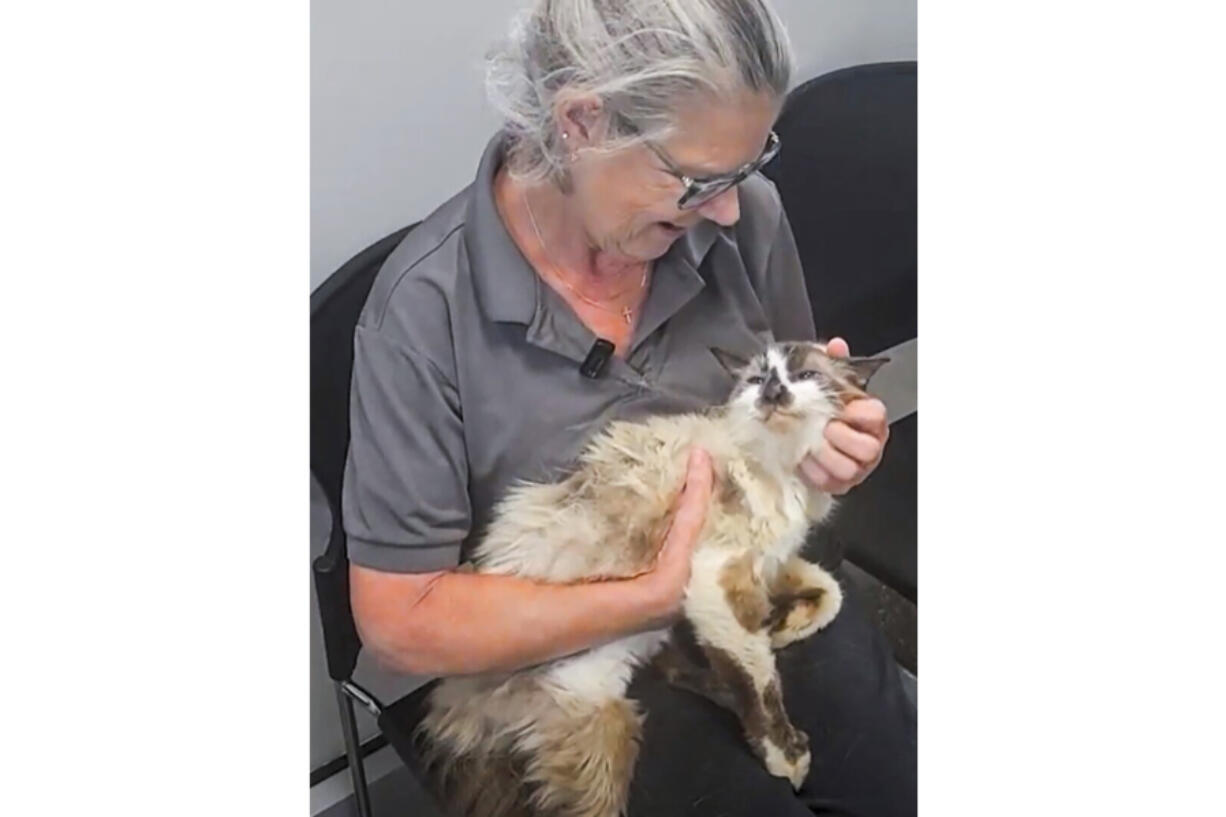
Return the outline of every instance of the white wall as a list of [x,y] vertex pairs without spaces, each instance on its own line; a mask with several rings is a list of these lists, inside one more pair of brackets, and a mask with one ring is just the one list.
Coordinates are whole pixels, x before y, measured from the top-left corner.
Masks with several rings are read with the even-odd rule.
[[[379,238],[422,217],[472,179],[480,151],[498,123],[483,102],[481,60],[484,50],[504,31],[511,14],[524,0],[453,0],[449,2],[411,2],[407,0],[311,0],[311,289],[351,256]],[[775,6],[787,25],[798,57],[797,81],[853,64],[916,58],[916,0],[775,0]]]
[[311,283],[312,289],[351,256],[382,236],[422,218],[471,180],[481,150],[498,123],[483,102],[481,59],[487,47],[502,33],[521,0],[451,0],[447,2],[413,2],[409,0],[311,0]]
[[[311,289],[351,256],[382,236],[421,218],[472,179],[480,152],[498,123],[484,105],[480,60],[486,48],[503,32],[512,13],[524,0],[452,0],[448,2],[393,0],[311,0]],[[775,0],[775,6],[788,27],[798,60],[797,82],[842,67],[862,63],[917,58],[915,0]],[[317,615],[312,608],[311,767],[343,753],[331,689],[323,663]],[[374,672],[363,655],[357,676],[389,700],[413,687],[416,681]],[[327,531],[326,511],[316,518],[318,496],[312,493],[314,547],[322,547]],[[374,733],[368,719],[360,714],[364,734]]]

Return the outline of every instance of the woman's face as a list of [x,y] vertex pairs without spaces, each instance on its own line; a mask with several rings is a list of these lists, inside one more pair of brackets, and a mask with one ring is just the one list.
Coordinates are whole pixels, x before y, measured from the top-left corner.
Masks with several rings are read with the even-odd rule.
[[[736,187],[692,209],[680,210],[676,204],[686,189],[657,152],[642,144],[617,152],[581,151],[571,166],[572,202],[591,240],[601,249],[633,261],[647,261],[662,257],[677,238],[704,218],[728,227],[740,218]],[[747,93],[732,100],[698,101],[681,107],[673,135],[657,145],[679,171],[696,179],[730,173],[759,158],[779,109],[776,97]]]

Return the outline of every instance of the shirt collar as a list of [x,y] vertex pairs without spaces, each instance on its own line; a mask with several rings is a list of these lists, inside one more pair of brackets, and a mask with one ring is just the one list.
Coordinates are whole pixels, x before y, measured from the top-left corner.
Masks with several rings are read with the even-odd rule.
[[504,137],[500,134],[490,140],[483,153],[472,188],[468,208],[464,237],[470,260],[470,270],[480,305],[488,318],[494,321],[529,324],[537,307],[537,276],[508,233],[495,204],[493,186],[496,173],[501,165],[504,151]]
[[[479,164],[469,200],[464,239],[471,262],[470,267],[480,305],[488,318],[494,321],[530,324],[538,308],[538,277],[515,244],[501,218],[494,200],[493,182],[504,156],[505,137],[499,133],[487,144]],[[685,280],[682,286],[688,300],[704,283],[697,270],[722,230],[714,222],[702,221],[686,232],[653,267],[653,276],[679,276]],[[677,305],[669,304],[670,308],[657,312],[657,320],[665,319],[664,311],[671,315]],[[645,311],[653,312],[650,295]]]

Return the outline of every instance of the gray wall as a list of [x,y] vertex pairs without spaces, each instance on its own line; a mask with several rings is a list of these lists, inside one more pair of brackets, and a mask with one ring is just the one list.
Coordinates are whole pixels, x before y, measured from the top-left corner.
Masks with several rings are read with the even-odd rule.
[[[409,2],[405,0],[312,0],[311,11],[311,289],[348,258],[377,239],[424,216],[471,180],[478,154],[497,124],[483,100],[481,61],[485,48],[504,31],[510,15],[524,0],[463,0],[459,2]],[[788,26],[798,59],[798,80],[859,63],[916,58],[916,8],[914,0],[775,0],[775,6]]]
[[[484,104],[481,86],[481,58],[487,45],[500,35],[522,0],[460,0],[452,2],[409,2],[401,0],[311,0],[311,289],[348,258],[380,237],[421,218],[471,180],[479,154],[497,123]],[[797,82],[851,64],[917,58],[915,0],[775,0],[775,6],[787,25],[799,60]],[[321,651],[317,616],[312,598],[311,761],[312,768],[343,752]],[[416,681],[378,673],[363,661],[358,676],[388,698],[412,688]],[[313,548],[326,536],[326,517],[312,491]],[[361,716],[368,735],[373,727]]]

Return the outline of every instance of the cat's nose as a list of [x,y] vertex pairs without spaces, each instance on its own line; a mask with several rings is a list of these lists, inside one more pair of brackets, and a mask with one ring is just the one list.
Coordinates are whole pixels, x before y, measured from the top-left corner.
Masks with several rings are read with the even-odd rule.
[[763,401],[769,403],[778,405],[786,402],[790,396],[784,384],[776,378],[772,377],[763,385],[761,395]]

